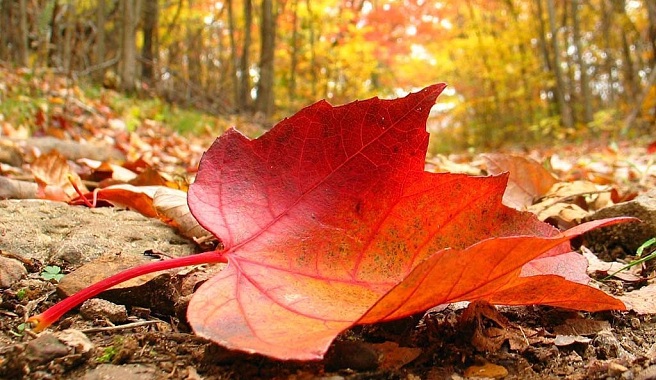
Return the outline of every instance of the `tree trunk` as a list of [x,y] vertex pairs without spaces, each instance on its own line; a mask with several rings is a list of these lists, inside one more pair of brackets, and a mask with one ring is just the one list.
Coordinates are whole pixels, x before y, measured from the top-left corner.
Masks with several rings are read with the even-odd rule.
[[233,91],[233,103],[235,108],[239,108],[241,96],[240,95],[240,90],[241,90],[239,81],[238,70],[239,61],[235,37],[235,27],[233,7],[233,0],[227,0],[226,5],[227,9],[228,25],[230,49],[230,75]]
[[95,37],[94,65],[98,68],[94,71],[93,76],[96,81],[103,82],[105,70],[103,65],[105,60],[105,23],[106,19],[105,10],[105,0],[97,0],[96,17],[96,39]]
[[611,32],[613,25],[612,21],[613,17],[613,11],[612,6],[610,6],[604,1],[601,2],[602,18],[603,48],[605,54],[604,63],[604,69],[608,78],[606,85],[608,91],[605,105],[614,105],[615,101],[614,76],[615,69],[613,49],[612,48]]
[[[189,82],[187,84],[187,101],[191,102],[195,88],[201,88],[203,84],[202,79],[201,53],[202,51],[202,34],[203,30],[202,23],[202,19],[198,18],[192,19],[187,25],[187,36],[186,34],[187,46],[186,53],[188,64],[187,62],[188,78]],[[188,6],[191,14],[194,5],[193,1],[189,0]]]
[[647,1],[645,2],[647,9],[648,13],[649,27],[649,33],[648,33],[650,41],[652,53],[651,58],[651,62],[652,66],[656,64],[656,1]]
[[143,80],[152,84],[154,77],[155,62],[158,55],[157,39],[158,31],[158,19],[159,17],[158,0],[145,0],[143,15],[143,35],[142,58],[142,76]]
[[64,4],[64,37],[63,52],[61,60],[62,70],[67,73],[71,70],[71,63],[73,52],[73,40],[75,28],[75,12],[74,3]]
[[309,23],[309,34],[310,56],[311,85],[311,96],[318,97],[317,90],[317,86],[318,78],[317,74],[316,55],[316,34],[314,26],[314,14],[312,10],[310,0],[306,0],[306,8],[308,13]]
[[138,1],[126,0],[121,0],[122,12],[121,57],[120,66],[121,90],[128,92],[134,92],[136,88],[137,73],[136,72],[137,63],[136,31]]
[[560,51],[557,35],[558,30],[556,26],[555,17],[556,19],[554,0],[547,0],[547,6],[549,22],[552,40],[553,58],[553,71],[556,81],[555,93],[557,100],[562,123],[567,128],[573,127],[573,120],[569,105],[567,103],[565,96],[565,86],[561,64]]
[[239,67],[239,90],[240,98],[238,106],[238,109],[242,111],[250,109],[250,94],[251,90],[250,85],[250,76],[249,69],[250,59],[249,54],[252,41],[251,31],[253,14],[252,13],[252,4],[251,0],[244,0],[244,36]]
[[576,57],[580,72],[580,86],[584,112],[584,116],[583,120],[585,124],[590,123],[593,119],[592,101],[590,91],[590,86],[588,74],[588,67],[583,56],[583,52],[580,29],[579,8],[581,5],[581,0],[576,0],[572,5],[573,37],[577,53]]
[[296,73],[298,61],[298,15],[298,0],[294,0],[292,4],[293,13],[291,46],[290,71],[289,75],[288,98],[289,104],[292,105],[296,97]]
[[19,0],[19,32],[20,40],[16,42],[18,42],[18,63],[23,66],[27,66],[29,62],[29,41],[28,36],[27,13],[27,0]]
[[630,129],[634,127],[636,119],[640,113],[643,104],[650,92],[652,87],[656,84],[656,65],[654,65],[648,78],[645,87],[642,91],[638,97],[637,101],[633,104],[633,108],[625,120],[623,129],[621,131],[621,135],[626,136]]
[[274,109],[274,63],[275,35],[276,31],[275,26],[276,19],[273,7],[273,0],[262,0],[262,4],[261,25],[260,29],[261,33],[261,50],[259,66],[260,76],[257,88],[256,111],[261,112],[267,120],[273,115]]

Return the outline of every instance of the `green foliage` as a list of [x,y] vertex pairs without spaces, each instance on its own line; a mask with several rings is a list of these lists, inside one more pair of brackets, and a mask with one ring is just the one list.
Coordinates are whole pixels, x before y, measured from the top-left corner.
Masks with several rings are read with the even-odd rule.
[[22,301],[27,295],[27,289],[25,288],[21,288],[16,292],[16,296],[19,301]]
[[620,272],[631,268],[635,266],[651,260],[656,259],[656,249],[652,249],[650,253],[642,258],[644,251],[653,246],[656,245],[656,236],[646,241],[637,249],[636,254],[636,259],[632,261],[628,264],[620,269],[602,279],[602,281],[608,280],[616,274]]
[[19,337],[23,336],[25,331],[28,326],[28,324],[26,323],[22,323],[18,325],[16,331],[10,330],[10,333],[15,336]]
[[110,363],[116,355],[118,353],[119,349],[115,346],[104,347],[103,352],[100,356],[96,358],[96,362],[101,363]]
[[58,266],[46,266],[42,272],[41,271],[40,277],[45,280],[48,281],[54,280],[55,282],[59,282],[64,276],[60,267]]

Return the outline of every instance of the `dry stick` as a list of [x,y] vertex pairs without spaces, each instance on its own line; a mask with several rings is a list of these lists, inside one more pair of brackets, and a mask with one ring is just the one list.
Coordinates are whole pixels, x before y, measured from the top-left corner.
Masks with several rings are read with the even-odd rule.
[[150,321],[140,321],[126,324],[117,326],[102,327],[85,329],[80,331],[84,333],[94,333],[101,332],[116,331],[144,326],[160,323],[167,323],[160,320],[152,320]]

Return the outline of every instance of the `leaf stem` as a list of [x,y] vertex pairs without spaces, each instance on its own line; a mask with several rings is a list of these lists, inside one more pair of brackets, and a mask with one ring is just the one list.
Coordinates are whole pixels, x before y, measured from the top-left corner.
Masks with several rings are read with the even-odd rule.
[[215,251],[210,251],[199,254],[143,264],[123,271],[91,285],[54,305],[41,314],[31,317],[26,322],[36,324],[33,329],[36,333],[42,331],[60,318],[67,312],[83,302],[118,284],[133,278],[146,274],[180,267],[210,263],[227,263],[227,260],[221,252]]

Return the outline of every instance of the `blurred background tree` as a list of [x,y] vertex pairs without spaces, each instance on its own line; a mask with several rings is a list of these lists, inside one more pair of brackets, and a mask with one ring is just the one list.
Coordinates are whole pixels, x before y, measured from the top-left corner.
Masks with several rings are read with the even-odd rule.
[[161,97],[172,103],[218,115],[245,114],[267,125],[323,97],[336,104],[376,95],[391,98],[442,80],[450,85],[433,112],[428,128],[435,134],[434,151],[460,150],[472,147],[489,149],[507,145],[522,146],[575,138],[636,136],[651,133],[656,125],[656,0],[472,0],[454,1],[404,0],[22,0],[0,2],[0,59],[6,64],[36,68],[49,67],[68,75],[140,95]]

